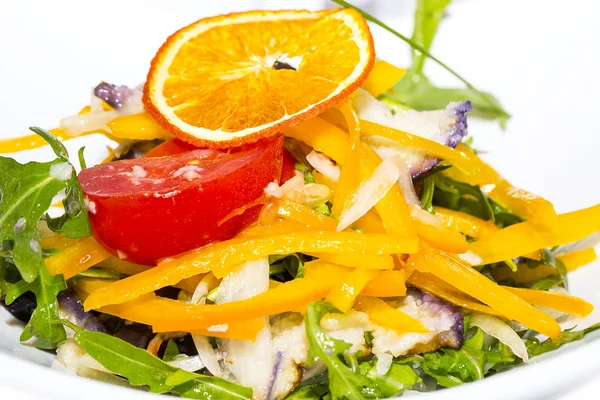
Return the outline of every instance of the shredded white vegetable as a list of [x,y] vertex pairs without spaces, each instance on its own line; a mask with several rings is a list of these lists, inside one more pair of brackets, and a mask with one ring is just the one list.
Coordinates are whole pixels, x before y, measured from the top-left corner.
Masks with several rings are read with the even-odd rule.
[[352,194],[347,205],[341,213],[337,230],[341,231],[345,229],[365,214],[381,200],[396,183],[399,178],[399,171],[398,167],[393,159],[390,158],[383,161],[374,171],[371,177],[361,183],[356,193]]
[[341,172],[340,168],[336,165],[333,162],[330,158],[320,153],[313,150],[306,157],[307,160],[311,165],[314,168],[323,175],[332,181],[337,183],[339,180]]
[[513,352],[517,356],[526,362],[529,358],[525,344],[516,332],[508,325],[495,317],[484,314],[477,313],[473,313],[470,325],[478,327],[485,333],[497,339],[509,347]]

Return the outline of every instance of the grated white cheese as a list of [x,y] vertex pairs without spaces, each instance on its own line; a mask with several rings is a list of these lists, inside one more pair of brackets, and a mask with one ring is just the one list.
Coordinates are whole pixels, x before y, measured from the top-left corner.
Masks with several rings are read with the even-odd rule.
[[36,239],[32,238],[29,242],[29,246],[32,251],[36,253],[39,252],[40,248],[40,244]]
[[144,178],[147,176],[147,172],[143,167],[136,165],[135,164],[132,168],[132,176],[136,178]]
[[89,198],[84,198],[84,203],[89,213],[94,214],[96,214],[96,205],[94,201],[87,199]]
[[125,254],[123,251],[119,250],[117,250],[117,256],[118,256],[120,260],[121,259],[123,260],[127,258],[126,252]]
[[197,174],[203,170],[204,169],[196,165],[187,165],[180,168],[176,171],[173,173],[173,177],[178,177],[183,175],[185,179],[187,179],[185,174],[188,172],[193,172]]
[[24,227],[26,223],[26,220],[22,217],[18,219],[14,226],[14,231],[17,232],[21,231]]
[[183,174],[183,178],[186,180],[191,182],[192,181],[200,177],[200,173],[199,175],[196,171],[188,171]]
[[70,179],[73,173],[73,167],[67,161],[62,163],[54,164],[50,167],[50,175],[51,177],[60,181],[66,181]]

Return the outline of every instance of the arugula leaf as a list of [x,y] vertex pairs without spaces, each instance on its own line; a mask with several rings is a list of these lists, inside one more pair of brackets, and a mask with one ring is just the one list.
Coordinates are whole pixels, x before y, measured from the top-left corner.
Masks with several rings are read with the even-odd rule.
[[80,164],[81,168],[83,169],[87,168],[87,166],[84,155],[85,147],[86,146],[82,146],[79,150],[78,153],[78,157]]
[[295,254],[283,255],[273,255],[269,256],[270,270],[270,275],[278,275],[278,279],[285,281],[292,279],[300,278],[304,277],[304,263],[307,261],[305,256],[299,253],[293,253]]
[[434,214],[433,206],[432,201],[433,203],[433,198],[435,187],[436,177],[434,175],[425,178],[422,182],[421,197],[420,199],[424,209],[428,212]]
[[[413,50],[413,64],[404,77],[394,86],[392,94],[383,94],[383,99],[394,102],[399,102],[414,109],[421,110],[444,109],[449,102],[471,100],[474,108],[473,113],[477,116],[489,119],[497,119],[503,128],[510,116],[502,107],[497,99],[489,93],[480,91],[440,60],[429,52],[436,30],[446,7],[450,4],[449,0],[418,0],[412,39],[399,33],[376,18],[343,0],[331,0],[345,7],[351,7],[357,10],[368,20],[378,25],[410,45]],[[436,88],[423,73],[423,69],[426,57],[431,59],[465,84],[466,89],[446,88]]]
[[323,383],[311,385],[298,387],[287,396],[286,395],[285,400],[320,400],[328,391],[328,386]]
[[351,346],[343,341],[330,337],[320,328],[320,322],[325,313],[335,313],[340,312],[332,304],[322,301],[318,301],[310,303],[305,317],[306,331],[309,342],[309,352],[306,365],[311,366],[316,359],[320,359],[327,367],[329,380],[329,390],[332,399],[361,399],[378,398],[382,396],[381,391],[376,384],[358,371],[348,366],[344,361],[346,352]]
[[49,142],[58,157],[55,161],[44,163],[30,162],[26,164],[21,164],[10,158],[0,157],[0,170],[7,172],[0,174],[0,240],[5,248],[9,249],[14,262],[25,282],[33,282],[44,267],[38,229],[38,224],[44,212],[50,207],[53,197],[65,189],[68,193],[64,202],[66,214],[65,221],[60,228],[65,236],[73,238],[89,236],[91,232],[79,185],[72,166],[68,161],[66,149],[51,133],[37,128],[30,128]]
[[415,68],[410,68],[407,73],[392,89],[392,93],[383,94],[383,97],[388,101],[398,102],[413,109],[422,111],[429,110],[444,109],[450,102],[454,102],[470,100],[473,107],[472,116],[484,119],[497,119],[502,129],[511,115],[504,111],[498,99],[489,93],[483,92],[468,88],[464,89],[452,88],[440,88],[436,86],[420,71]]
[[63,143],[59,140],[51,133],[41,128],[37,127],[30,127],[29,129],[43,138],[51,147],[57,157],[65,159],[69,158],[67,150]]
[[432,198],[432,204],[447,208],[476,216],[482,219],[495,221],[496,216],[490,200],[482,191],[480,187],[467,184],[463,182],[456,181],[442,174],[437,174],[435,177],[435,188]]
[[7,281],[6,276],[7,270],[6,272],[8,265],[7,267],[8,262],[2,257],[0,257],[0,298],[4,297],[8,291],[11,286],[11,283]]
[[57,295],[68,287],[62,275],[50,276],[45,267],[40,270],[37,278],[31,283],[22,280],[11,286],[6,296],[5,302],[8,306],[24,293],[30,291],[35,294],[37,305],[33,312],[32,316],[22,333],[20,339],[22,341],[26,341],[37,335],[39,335],[35,344],[37,348],[49,350],[54,349],[67,338],[64,327],[53,322],[59,319]]
[[536,338],[529,339],[526,343],[529,356],[532,357],[540,355],[557,349],[563,345],[571,342],[580,340],[587,334],[600,330],[600,323],[597,323],[585,329],[576,331],[574,328],[564,330],[556,340],[547,339],[543,342],[540,343],[538,339]]
[[163,357],[163,361],[167,362],[172,361],[174,360],[176,356],[180,354],[179,349],[176,343],[173,339],[172,339],[167,342],[167,344]]
[[252,399],[252,390],[213,376],[208,376],[187,372],[171,366],[148,352],[118,338],[99,332],[85,331],[67,321],[62,321],[76,332],[75,339],[76,343],[98,362],[115,374],[126,377],[133,386],[148,386],[151,392],[158,393],[173,393],[185,398],[205,399],[210,398],[246,399]]
[[386,373],[385,375],[379,375],[376,371],[376,360],[370,360],[359,364],[359,371],[373,381],[381,391],[382,395],[385,397],[391,397],[400,393],[404,390],[410,390],[416,383],[421,381],[421,379],[410,366],[400,363],[394,362]]

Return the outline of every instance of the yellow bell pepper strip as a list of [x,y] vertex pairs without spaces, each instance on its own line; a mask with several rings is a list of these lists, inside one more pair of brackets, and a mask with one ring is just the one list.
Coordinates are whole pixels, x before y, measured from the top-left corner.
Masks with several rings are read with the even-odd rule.
[[[244,300],[216,305],[191,305],[172,300],[164,299],[169,301],[169,306],[157,311],[157,316],[161,321],[153,325],[156,331],[194,331],[215,325],[226,324],[253,319],[295,310],[315,300],[323,298],[339,281],[345,279],[348,273],[347,269],[326,263],[306,263],[306,277],[283,283],[276,288]],[[124,303],[114,307],[125,307]]]
[[349,194],[355,191],[358,187],[360,183],[359,175],[361,160],[361,131],[359,121],[357,115],[348,102],[343,102],[338,107],[344,116],[349,132],[349,139],[347,142],[345,161],[341,169],[340,179],[339,179],[333,201],[332,214],[340,216],[342,211],[346,206]]
[[337,285],[333,287],[326,297],[326,301],[330,302],[339,310],[344,313],[347,313],[353,306],[359,294],[367,284],[369,282],[378,276],[378,271],[369,269],[362,269],[358,268],[353,270],[345,279],[340,281]]
[[468,214],[453,210],[436,206],[434,206],[434,210],[435,214],[440,220],[444,226],[456,232],[459,232],[474,238],[479,238],[487,236],[500,229],[490,221],[486,221]]
[[415,219],[415,226],[419,237],[441,250],[453,253],[461,254],[466,252],[469,248],[469,244],[462,234],[444,228],[440,228]]
[[316,183],[319,184],[327,186],[334,195],[335,195],[336,187],[336,182],[325,176],[319,172],[315,170],[314,169],[312,173]]
[[370,136],[381,136],[397,142],[403,146],[411,147],[426,151],[432,156],[443,159],[452,164],[461,171],[469,175],[476,175],[479,171],[479,163],[473,157],[471,152],[467,153],[462,151],[453,149],[438,142],[383,125],[373,122],[365,120],[360,120],[363,134]]
[[[324,215],[306,206],[287,200],[281,200],[275,206],[278,215],[284,218],[288,218],[299,223],[305,224],[307,227],[327,231],[336,231],[337,223],[335,219]],[[381,269],[393,269],[394,265],[392,257],[388,256],[374,255],[364,255],[353,253],[334,254],[308,253],[310,255],[340,265],[358,268]]]
[[361,296],[380,297],[397,297],[406,295],[406,287],[405,283],[407,279],[407,274],[405,270],[395,270],[391,271],[380,271],[377,277],[368,282],[361,292]]
[[277,218],[264,224],[260,222],[247,228],[236,235],[236,238],[262,237],[270,235],[279,235],[303,231],[317,231],[318,229],[309,227],[286,219]]
[[443,252],[423,246],[421,252],[409,258],[412,268],[435,275],[457,289],[484,303],[511,320],[515,320],[532,329],[554,339],[560,335],[561,329],[557,322],[547,314],[533,307],[522,299],[489,279],[471,267]]
[[564,313],[575,314],[584,317],[588,315],[594,310],[594,306],[588,302],[580,298],[566,294],[533,289],[506,287],[507,290],[517,295],[532,305],[553,309]]
[[[42,147],[48,144],[42,137],[36,134],[35,134],[14,138],[0,140],[0,153],[10,153]],[[49,131],[60,140],[64,140],[65,137],[64,132],[61,128],[54,128]]]
[[324,215],[311,208],[289,200],[279,200],[275,205],[275,210],[280,217],[291,220],[308,227],[329,231],[336,231],[337,225],[337,221],[330,217]]
[[163,139],[172,138],[171,134],[163,128],[154,120],[150,114],[143,112],[143,113],[121,116],[113,119],[107,124],[113,136],[121,139],[142,140]]
[[212,271],[217,278],[223,278],[238,267],[243,262],[275,254],[289,254],[299,252],[312,252],[333,253],[354,252],[364,254],[379,254],[412,253],[418,251],[418,240],[388,235],[364,234],[345,232],[298,232],[296,233],[258,238],[238,238],[209,245],[174,258],[164,260],[156,267],[114,283],[90,296],[85,304],[86,309],[96,309],[111,304],[119,304],[166,286],[172,286],[184,279],[200,274]]
[[44,260],[46,267],[51,275],[63,274],[66,280],[110,257],[110,253],[101,246],[91,236],[77,243],[76,244],[48,257]]
[[65,249],[73,246],[78,243],[84,239],[74,239],[66,238],[59,234],[54,236],[48,237],[41,240],[41,245],[43,249]]
[[472,185],[478,185],[493,199],[517,215],[525,219],[541,225],[546,225],[553,222],[556,217],[556,212],[551,202],[539,196],[519,188],[513,186],[490,166],[478,157],[473,151],[463,144],[459,144],[456,149],[471,156],[479,165],[480,173],[471,177],[452,167],[443,173],[456,180],[468,183]]
[[587,249],[585,249],[561,255],[557,257],[565,266],[568,272],[573,271],[584,265],[588,264],[596,260],[597,256],[595,251],[592,247]]
[[471,250],[482,258],[482,264],[492,263],[514,258],[545,248],[574,242],[582,239],[600,230],[600,204],[576,211],[559,215],[552,224],[545,226],[540,226],[530,221],[519,223],[500,230],[471,244]]
[[381,219],[375,210],[369,210],[367,213],[357,220],[354,224],[360,231],[367,233],[385,233],[385,229],[383,226]]
[[337,254],[319,253],[308,253],[306,254],[317,258],[321,260],[347,267],[366,269],[383,270],[390,270],[394,269],[394,262],[393,257],[386,255],[368,255],[352,253]]
[[[104,267],[118,273],[129,276],[137,274],[155,267],[136,264],[112,256],[98,264],[98,266]],[[193,293],[203,277],[203,275],[198,275],[183,280],[174,286]]]
[[416,271],[414,271],[410,276],[407,281],[408,284],[417,288],[433,296],[468,310],[475,311],[496,316],[502,316],[501,314],[489,307],[473,300],[461,293],[457,291],[452,287],[432,274]]
[[[334,160],[339,164],[343,165],[346,157],[345,151],[348,143],[348,135],[338,127],[320,118],[313,118],[287,129],[284,134],[307,144],[316,150],[325,154]],[[394,186],[375,207],[381,218],[386,231],[391,234],[400,235],[412,235],[413,231],[408,207],[399,187]],[[360,173],[361,179],[369,177],[381,161],[378,155],[369,147],[361,143],[361,158]]]
[[[157,297],[154,293],[150,293],[132,301],[118,305],[107,306],[98,311],[115,316],[120,318],[148,325],[153,326],[159,317],[159,313],[164,309],[168,309],[172,304],[173,300]],[[254,340],[259,331],[264,327],[264,320],[253,320],[241,321],[229,324],[228,323],[226,331],[223,326],[219,327],[211,327],[198,329],[190,333],[206,336],[235,339],[248,340]],[[104,279],[82,278],[77,281],[73,287],[81,301],[85,301],[91,293],[104,287],[110,282]],[[168,329],[164,331],[153,329],[154,332],[171,332],[174,330]],[[181,304],[186,304],[181,302],[175,301]]]
[[372,96],[377,97],[391,89],[406,73],[406,69],[399,68],[383,60],[377,60],[374,65],[374,66],[367,79],[362,83],[361,88],[369,92]]
[[82,302],[86,300],[89,295],[90,294],[116,281],[116,280],[97,278],[90,278],[84,277],[73,282],[73,287],[77,293],[78,296]]
[[374,297],[368,297],[360,296],[357,300],[354,307],[355,310],[366,313],[373,324],[401,333],[413,332],[418,333],[427,333],[431,331],[421,322],[401,311],[392,307],[382,300]]
[[501,281],[511,279],[520,284],[532,283],[544,278],[552,276],[558,276],[558,272],[557,269],[550,265],[541,265],[531,268],[524,264],[519,264],[517,270],[513,272],[508,266],[499,266],[492,269],[491,273],[495,281]]

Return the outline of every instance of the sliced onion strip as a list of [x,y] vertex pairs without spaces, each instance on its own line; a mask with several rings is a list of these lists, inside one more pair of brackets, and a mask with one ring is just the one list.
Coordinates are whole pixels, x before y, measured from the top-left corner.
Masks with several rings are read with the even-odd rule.
[[510,326],[495,317],[483,314],[473,313],[470,325],[478,327],[485,333],[497,339],[509,347],[513,352],[517,356],[526,362],[529,358],[526,346],[522,339],[519,336]]

